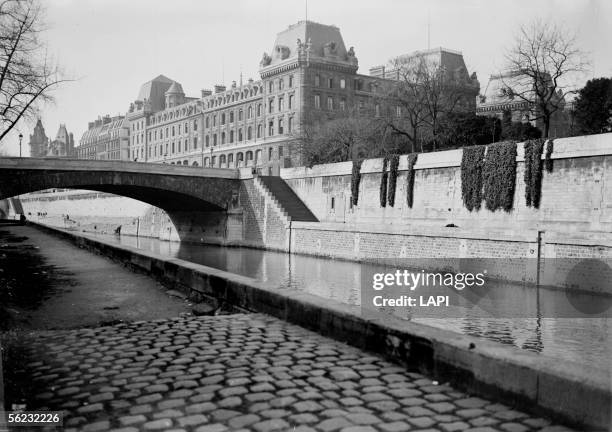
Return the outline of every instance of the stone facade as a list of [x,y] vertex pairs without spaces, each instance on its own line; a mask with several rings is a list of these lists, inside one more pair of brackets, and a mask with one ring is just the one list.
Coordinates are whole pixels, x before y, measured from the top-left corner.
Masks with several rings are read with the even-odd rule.
[[128,149],[128,137],[129,133],[127,129],[125,118],[122,116],[111,117],[107,115],[89,123],[87,131],[83,134],[78,147],[75,152],[76,157],[80,159],[115,160],[126,160]]

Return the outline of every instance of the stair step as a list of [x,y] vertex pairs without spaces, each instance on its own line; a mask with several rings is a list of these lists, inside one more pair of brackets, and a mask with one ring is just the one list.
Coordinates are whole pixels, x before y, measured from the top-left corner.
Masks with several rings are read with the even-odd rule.
[[274,197],[285,212],[293,221],[313,221],[318,222],[317,218],[314,215],[282,178],[270,176],[259,176],[259,178],[262,183]]

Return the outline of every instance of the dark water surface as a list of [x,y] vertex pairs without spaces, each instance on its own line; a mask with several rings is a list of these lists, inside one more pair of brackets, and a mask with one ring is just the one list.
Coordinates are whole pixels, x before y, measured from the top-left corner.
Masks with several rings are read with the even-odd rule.
[[[429,325],[465,334],[481,337],[551,357],[577,362],[587,367],[609,372],[612,349],[612,320],[608,318],[550,318],[542,311],[548,305],[566,302],[564,291],[505,283],[493,284],[492,301],[497,311],[492,315],[474,307],[453,310],[452,318],[431,315],[415,317],[407,314],[404,318]],[[172,242],[126,236],[93,236],[166,256],[173,257],[253,278],[279,289],[298,290],[353,305],[359,305],[361,301],[362,274],[377,271],[389,271],[388,267],[378,265],[246,248],[225,247]],[[589,301],[599,301],[596,296]],[[491,318],[498,315],[505,318]]]

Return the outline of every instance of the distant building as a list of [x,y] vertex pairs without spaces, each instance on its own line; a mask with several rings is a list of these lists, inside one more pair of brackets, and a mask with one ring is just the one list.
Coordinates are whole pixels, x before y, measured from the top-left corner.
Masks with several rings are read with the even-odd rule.
[[88,129],[83,135],[75,152],[77,158],[82,159],[111,160],[128,160],[128,148],[129,132],[127,128],[127,123],[124,116],[119,116],[111,117],[107,115],[88,124]]
[[29,144],[30,150],[30,157],[39,158],[48,156],[47,155],[49,140],[46,135],[44,127],[41,120],[38,119],[33,132],[30,136]]
[[50,142],[47,151],[47,157],[74,157],[74,139],[73,134],[68,132],[65,125],[61,124],[54,140]]
[[[536,94],[530,81],[526,76],[516,71],[507,71],[501,74],[491,75],[483,94],[478,97],[476,113],[481,116],[495,117],[501,119],[507,118],[514,122],[529,123],[544,132],[544,123],[540,115],[536,100]],[[549,136],[554,137],[566,136],[571,126],[571,104],[565,101],[563,94],[559,92],[552,97],[552,104],[560,108],[551,116]],[[515,94],[520,93],[523,97],[519,97]]]
[[389,66],[381,65],[370,68],[370,76],[397,81],[403,80],[402,73],[406,72],[402,69],[418,68],[423,64],[432,69],[429,70],[442,72],[444,77],[457,89],[461,91],[458,95],[460,110],[474,112],[476,108],[476,99],[480,90],[480,85],[475,72],[470,75],[461,52],[445,48],[440,47],[431,49],[424,50],[402,55],[395,58]]
[[38,119],[33,132],[30,136],[29,147],[30,145],[30,156],[39,158],[50,157],[74,157],[74,139],[73,134],[68,132],[65,125],[61,124],[54,140],[50,141],[45,132],[44,128],[40,119]]

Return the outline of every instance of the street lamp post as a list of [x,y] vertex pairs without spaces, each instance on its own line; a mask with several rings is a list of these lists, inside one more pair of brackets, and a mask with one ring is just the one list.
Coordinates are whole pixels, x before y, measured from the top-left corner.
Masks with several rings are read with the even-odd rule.
[[21,132],[18,137],[19,137],[19,156],[21,159],[22,155],[22,143],[23,135]]

